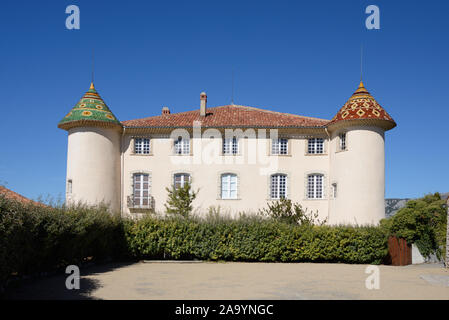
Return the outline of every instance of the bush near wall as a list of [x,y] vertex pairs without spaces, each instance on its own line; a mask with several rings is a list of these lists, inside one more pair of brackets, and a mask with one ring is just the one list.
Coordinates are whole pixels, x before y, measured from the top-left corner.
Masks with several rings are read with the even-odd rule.
[[150,217],[138,221],[126,223],[125,232],[129,251],[133,257],[141,259],[189,259],[237,261],[292,262],[333,262],[356,263],[371,263],[378,264],[382,262],[388,254],[387,243],[387,235],[382,228],[374,227],[326,226],[300,226],[287,224],[255,217],[244,217],[237,220],[229,219],[193,219],[177,218],[159,219]]
[[13,273],[19,275],[32,275],[44,271],[49,271],[72,264],[79,264],[91,257],[96,260],[115,257],[123,252],[123,226],[121,219],[111,216],[105,207],[90,208],[83,206],[72,208],[54,208],[41,205],[27,204],[8,199],[0,195],[0,288],[4,285],[7,280]]
[[5,199],[0,196],[0,289],[13,274],[21,275],[32,275],[44,271],[49,271],[84,262],[89,257],[94,261],[110,258],[151,259],[197,259],[215,261],[312,262],[381,263],[387,253],[387,234],[379,227],[319,226],[303,226],[283,223],[270,219],[263,219],[259,217],[242,217],[238,219],[230,219],[217,216],[211,216],[205,219],[176,217],[166,218],[158,218],[150,216],[140,220],[128,220],[110,215],[105,207],[93,207],[80,206],[73,208],[60,207],[56,208],[24,204],[16,201]]

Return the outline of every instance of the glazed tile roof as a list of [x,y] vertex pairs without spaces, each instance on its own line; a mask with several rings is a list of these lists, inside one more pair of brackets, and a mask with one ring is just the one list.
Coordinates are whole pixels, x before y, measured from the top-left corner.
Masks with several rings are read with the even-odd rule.
[[196,110],[178,113],[160,115],[134,120],[122,121],[122,125],[126,127],[157,127],[161,128],[184,127],[191,127],[194,121],[201,121],[201,127],[208,127],[274,127],[278,128],[301,127],[324,127],[330,120],[307,117],[285,113],[276,112],[247,106],[233,105],[226,105],[215,107],[207,108],[207,112],[205,117],[200,116],[199,108]]
[[67,129],[79,125],[92,124],[97,125],[118,126],[122,125],[120,123],[107,106],[95,89],[93,82],[89,89],[80,100],[64,118],[59,122],[58,127],[63,129]]
[[330,122],[329,125],[344,121],[359,120],[374,120],[382,122],[382,126],[388,130],[393,128],[397,125],[392,118],[377,102],[371,95],[364,86],[363,82],[361,81],[358,88],[345,104],[334,117]]

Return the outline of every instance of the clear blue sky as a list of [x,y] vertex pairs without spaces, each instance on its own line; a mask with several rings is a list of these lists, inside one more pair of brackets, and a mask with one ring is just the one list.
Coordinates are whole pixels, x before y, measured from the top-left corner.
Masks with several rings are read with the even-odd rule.
[[[95,48],[95,84],[106,103],[121,121],[159,114],[164,104],[174,112],[198,108],[200,91],[208,92],[208,106],[230,103],[232,68],[235,68],[235,103],[272,109],[278,111],[331,119],[358,86],[360,67],[360,45],[364,45],[364,81],[367,88],[399,125],[386,134],[386,197],[417,197],[430,192],[449,192],[449,105],[447,96],[449,92],[449,1],[288,1],[142,1],[5,1],[1,2],[0,19],[2,46],[0,52],[0,86],[2,93],[2,131],[0,166],[0,183],[30,198],[64,195],[65,189],[67,133],[57,127],[57,123],[76,103],[90,85],[92,48]],[[79,5],[81,13],[81,30],[65,29],[65,7],[71,4]],[[366,30],[365,25],[365,7],[371,3],[380,7],[380,30]]]

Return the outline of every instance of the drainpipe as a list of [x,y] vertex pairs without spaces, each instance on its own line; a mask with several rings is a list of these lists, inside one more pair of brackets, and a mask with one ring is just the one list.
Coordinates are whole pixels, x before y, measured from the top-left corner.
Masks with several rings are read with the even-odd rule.
[[124,192],[124,137],[126,129],[126,127],[123,127],[123,129],[121,139],[121,149],[120,147],[121,153],[121,176],[120,196],[120,208],[121,212],[120,215],[123,216],[124,210],[123,211],[123,206],[124,200],[123,202]]
[[329,224],[330,218],[330,210],[331,192],[331,137],[328,131],[327,127],[325,127],[325,131],[329,139],[328,147],[329,165],[328,183],[328,216],[327,221]]

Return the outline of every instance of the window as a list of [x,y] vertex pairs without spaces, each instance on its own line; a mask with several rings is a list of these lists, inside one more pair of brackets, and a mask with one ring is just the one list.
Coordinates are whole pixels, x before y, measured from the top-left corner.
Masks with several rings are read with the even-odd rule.
[[333,183],[332,186],[332,192],[333,198],[337,198],[337,183]]
[[150,201],[150,181],[149,174],[137,173],[139,174],[134,174],[133,193],[133,203],[134,207],[143,207],[150,206],[151,202]]
[[186,183],[190,183],[190,174],[184,173],[174,174],[174,183],[175,189],[183,188],[184,187]]
[[221,198],[224,199],[237,199],[237,175],[233,174],[223,174],[221,177]]
[[286,175],[280,174],[275,174],[277,175],[272,175],[271,178],[270,195],[271,199],[275,199],[286,198],[286,190],[287,192],[286,185]]
[[339,137],[340,145],[339,146],[341,151],[346,150],[346,133],[343,133],[339,135]]
[[135,138],[134,141],[134,150],[135,154],[150,154],[150,139],[148,138]]
[[223,139],[223,154],[228,155],[234,155],[238,154],[238,141],[237,137],[233,137],[231,138],[227,138]]
[[322,138],[312,138],[308,139],[308,153],[311,154],[323,154],[324,152],[324,139]]
[[70,178],[67,183],[67,193],[70,194],[72,193],[72,181]]
[[288,154],[288,139],[284,138],[280,138],[278,139],[273,139],[272,142],[272,154],[275,155],[284,155]]
[[312,175],[308,175],[307,184],[307,198],[312,199],[319,199],[323,198],[323,175],[319,174],[310,174]]
[[187,138],[178,137],[178,139],[174,141],[174,144],[175,154],[190,154],[190,140]]

